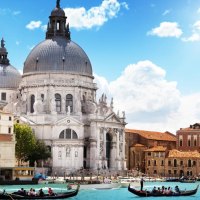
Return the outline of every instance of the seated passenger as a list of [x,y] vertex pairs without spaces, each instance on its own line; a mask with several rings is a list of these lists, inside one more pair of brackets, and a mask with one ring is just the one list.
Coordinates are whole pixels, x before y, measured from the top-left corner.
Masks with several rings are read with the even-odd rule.
[[28,193],[29,196],[32,196],[33,188],[31,188]]
[[25,188],[20,188],[22,189],[18,190],[18,193],[22,195],[26,195],[26,190],[23,189]]
[[165,188],[162,193],[164,194],[168,194],[168,192],[167,188]]
[[33,189],[32,194],[32,196],[36,196],[37,193],[36,193],[35,189]]
[[175,186],[175,193],[180,193],[180,190],[178,186]]
[[172,190],[171,187],[168,187],[167,192],[167,194],[172,194]]
[[44,195],[43,189],[40,189],[38,193],[38,196],[43,197]]
[[48,192],[49,196],[54,196],[54,193],[52,189],[50,188],[49,187]]
[[152,190],[152,193],[156,193],[157,191],[155,185]]

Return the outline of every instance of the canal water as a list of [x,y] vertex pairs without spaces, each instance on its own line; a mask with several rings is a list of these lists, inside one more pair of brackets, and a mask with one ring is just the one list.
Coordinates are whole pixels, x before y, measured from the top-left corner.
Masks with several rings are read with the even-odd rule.
[[[80,190],[77,196],[67,199],[70,200],[138,200],[139,198],[152,200],[153,199],[161,199],[163,200],[171,198],[175,200],[177,198],[179,199],[177,200],[195,200],[200,199],[200,188],[198,191],[195,195],[187,197],[140,197],[136,196],[133,194],[129,192],[127,188],[112,189],[102,190],[97,190],[91,187],[91,189],[84,190]],[[37,190],[41,188],[42,188],[47,191],[48,187],[52,187],[54,191],[61,192],[66,190],[66,185],[64,184],[39,184],[37,185],[24,185],[4,186],[0,186],[0,190],[6,189],[7,192],[11,192],[18,189],[22,188],[22,187],[28,191],[30,188],[34,188]],[[177,184],[181,190],[186,190],[195,189],[198,184],[200,184],[200,182],[192,183],[167,182],[145,182],[144,185],[144,189],[150,190],[154,187],[152,186],[160,187],[164,186],[166,187],[170,187],[174,188]]]

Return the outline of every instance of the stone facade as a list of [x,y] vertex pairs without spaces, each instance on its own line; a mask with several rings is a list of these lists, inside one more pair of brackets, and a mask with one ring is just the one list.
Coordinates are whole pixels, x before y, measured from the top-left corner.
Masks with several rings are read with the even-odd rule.
[[176,132],[177,140],[177,149],[181,151],[195,151],[195,150],[199,151],[200,149],[200,124],[198,123],[196,123],[187,128],[182,128]]
[[15,166],[15,137],[13,133],[13,122],[14,118],[12,114],[0,111],[0,170],[0,177],[4,179],[11,179],[12,177],[12,173],[13,169]]
[[120,170],[126,169],[125,152],[125,114],[117,115],[113,109],[113,98],[109,103],[104,93],[97,102],[96,95],[97,86],[94,82],[91,65],[89,59],[83,50],[70,39],[69,25],[66,24],[65,12],[61,9],[58,1],[56,7],[51,13],[50,20],[47,28],[46,39],[34,48],[28,56],[25,62],[22,79],[16,92],[17,99],[11,100],[4,109],[8,111],[13,112],[21,123],[26,123],[31,126],[36,137],[44,141],[51,151],[53,159],[43,164],[52,168],[53,172],[61,174],[64,172],[72,172],[84,168],[95,170],[99,169]]
[[163,177],[176,177],[178,178],[183,176],[188,177],[198,177],[200,173],[200,154],[196,151],[179,151],[175,149],[171,150],[166,150],[168,149],[162,146],[156,146],[158,147],[151,148],[145,151],[145,172],[148,176]]
[[146,171],[145,170],[145,150],[154,147],[159,146],[163,146],[170,150],[170,149],[174,149],[176,146],[176,136],[168,132],[159,132],[151,131],[139,130],[131,129],[127,129],[125,130],[126,140],[126,152],[127,168],[131,170],[132,169],[138,169],[142,172]]

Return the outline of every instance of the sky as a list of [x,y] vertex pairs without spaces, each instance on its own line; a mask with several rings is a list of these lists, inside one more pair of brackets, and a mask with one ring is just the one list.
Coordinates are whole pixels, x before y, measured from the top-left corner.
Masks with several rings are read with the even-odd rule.
[[[66,14],[70,27],[71,35],[71,39],[82,47],[89,57],[92,64],[95,81],[98,85],[97,97],[99,98],[102,93],[106,93],[108,104],[113,97],[115,111],[121,114],[124,110],[126,115],[127,128],[156,131],[169,131],[175,134],[180,128],[188,127],[192,124],[200,122],[200,51],[200,0],[61,0],[60,3]],[[23,71],[23,64],[31,50],[40,42],[45,39],[45,33],[49,15],[56,5],[56,0],[36,0],[32,1],[22,0],[15,1],[11,0],[1,1],[0,6],[0,37],[4,37],[10,63],[21,72]]]

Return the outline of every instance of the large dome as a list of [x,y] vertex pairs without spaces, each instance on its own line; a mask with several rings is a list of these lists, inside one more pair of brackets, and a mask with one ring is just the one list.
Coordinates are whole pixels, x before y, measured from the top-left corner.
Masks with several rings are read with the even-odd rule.
[[55,36],[54,38],[45,40],[36,46],[30,53],[25,61],[23,73],[47,72],[52,71],[62,71],[79,74],[84,75],[88,75],[92,76],[92,69],[90,61],[88,57],[82,48],[75,43],[70,40],[68,40],[64,37]]
[[11,65],[7,65],[9,66],[1,65],[0,63],[0,88],[18,88],[19,84],[21,80],[21,76],[17,69],[16,69]]

